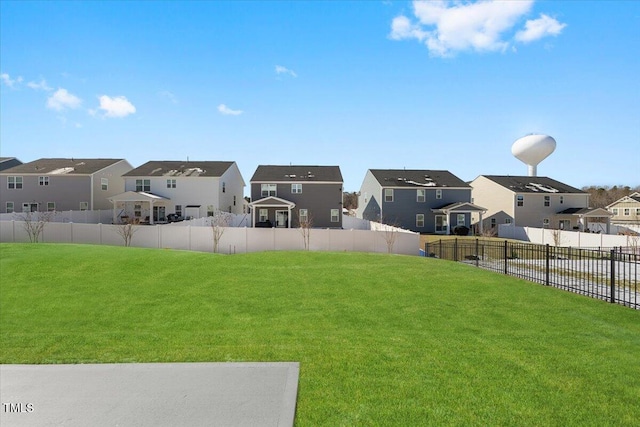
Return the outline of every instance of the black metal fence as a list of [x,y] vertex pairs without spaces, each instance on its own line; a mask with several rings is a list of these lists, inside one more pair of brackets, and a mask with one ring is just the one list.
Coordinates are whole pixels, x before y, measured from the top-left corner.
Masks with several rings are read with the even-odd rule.
[[638,272],[640,264],[640,256],[635,248],[591,249],[563,247],[516,242],[475,239],[439,240],[425,245],[425,255],[455,261],[467,263],[479,267],[596,298],[623,305],[640,310],[640,285],[638,281]]

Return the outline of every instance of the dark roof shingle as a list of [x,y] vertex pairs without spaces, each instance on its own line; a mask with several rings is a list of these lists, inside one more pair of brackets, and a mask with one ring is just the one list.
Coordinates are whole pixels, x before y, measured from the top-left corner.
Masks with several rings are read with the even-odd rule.
[[585,194],[587,193],[576,188],[547,177],[537,176],[511,176],[489,175],[482,175],[486,178],[512,191],[520,193],[571,193]]
[[65,158],[43,158],[34,161],[15,166],[9,169],[4,170],[3,173],[34,174],[45,175],[49,174],[72,175],[90,175],[125,159],[87,159]]
[[150,161],[124,174],[123,176],[136,177],[152,177],[156,176],[179,177],[183,176],[198,177],[220,177],[235,163],[231,161]]
[[274,165],[259,165],[250,181],[253,182],[277,182],[299,180],[314,182],[330,182],[343,183],[343,178],[339,166],[321,166],[299,165],[280,166]]
[[448,171],[444,170],[418,170],[396,169],[369,169],[379,183],[383,186],[404,187],[411,187],[415,188],[422,187],[450,187],[469,188],[470,185]]

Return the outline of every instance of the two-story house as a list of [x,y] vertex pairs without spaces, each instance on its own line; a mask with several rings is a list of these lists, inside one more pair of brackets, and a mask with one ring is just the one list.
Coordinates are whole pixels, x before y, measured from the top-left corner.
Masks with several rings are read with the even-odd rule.
[[517,176],[481,175],[471,182],[474,203],[478,203],[487,208],[487,212],[484,219],[484,227],[495,227],[500,224],[511,224],[515,226],[587,231],[589,220],[603,222],[608,222],[610,215],[605,209],[589,208],[589,193],[547,177],[535,176]]
[[627,226],[631,225],[636,227],[640,226],[640,192],[635,192],[627,196],[623,197],[607,206],[606,208],[612,215],[611,222],[617,225]]
[[0,208],[5,212],[87,210],[111,209],[110,197],[125,190],[122,175],[133,168],[125,159],[95,159],[43,158],[34,161],[11,167],[0,172]]
[[249,205],[252,211],[253,221],[254,226],[297,228],[299,227],[342,228],[342,207],[343,179],[339,166],[315,166],[293,165],[287,166],[259,165],[250,181],[251,189],[251,201]]
[[237,214],[243,213],[244,202],[243,197],[245,183],[236,163],[232,161],[150,161],[124,174],[124,192],[110,198],[114,211],[114,222],[120,222],[123,218],[136,218],[143,222],[165,222],[169,213],[182,217],[200,218],[214,215],[217,210]]
[[368,220],[396,226],[419,233],[450,234],[455,227],[471,227],[471,213],[483,214],[484,208],[473,204],[471,198],[471,186],[450,172],[443,170],[369,169],[366,174],[359,195],[356,216]]

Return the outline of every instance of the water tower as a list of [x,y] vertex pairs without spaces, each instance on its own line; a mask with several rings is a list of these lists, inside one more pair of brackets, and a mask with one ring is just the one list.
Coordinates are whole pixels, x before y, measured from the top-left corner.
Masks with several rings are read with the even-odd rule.
[[528,176],[537,176],[537,165],[554,151],[556,147],[556,141],[551,137],[547,135],[537,134],[530,134],[516,140],[512,146],[512,154],[519,160],[528,165]]

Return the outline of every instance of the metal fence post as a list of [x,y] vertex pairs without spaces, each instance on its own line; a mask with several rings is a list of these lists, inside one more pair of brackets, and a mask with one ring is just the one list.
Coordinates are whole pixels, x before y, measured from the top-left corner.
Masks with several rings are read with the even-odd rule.
[[504,274],[508,274],[508,259],[507,255],[508,247],[508,242],[506,239],[504,242]]
[[458,262],[458,240],[456,237],[454,240],[454,261]]
[[479,265],[479,240],[478,238],[474,239],[476,240],[475,244],[476,244],[475,250],[476,260],[475,258],[476,263],[475,263],[477,268]]
[[611,304],[616,302],[615,293],[615,249],[611,249],[610,254],[610,300]]
[[550,279],[549,281],[550,275],[550,248],[549,244],[545,244],[545,260],[546,258],[545,265],[545,286],[549,286]]

